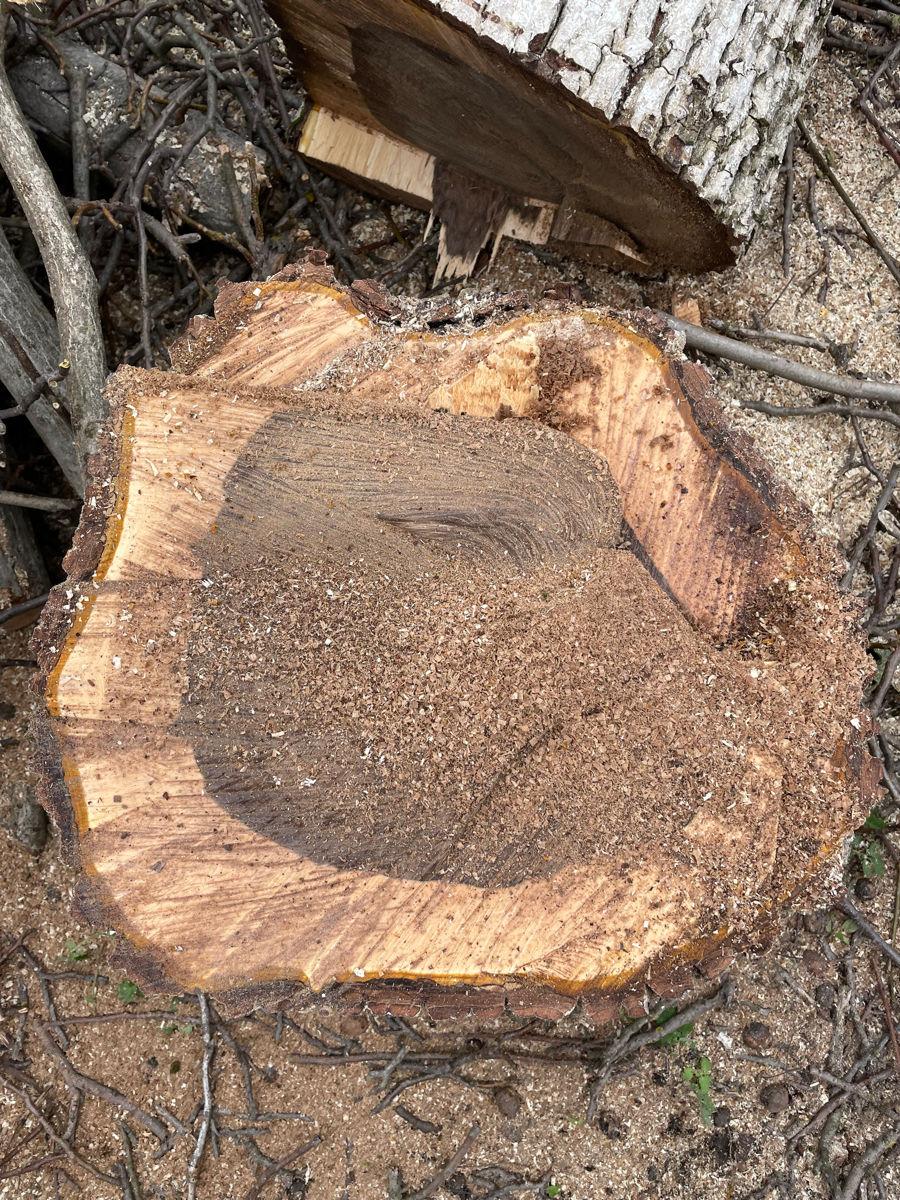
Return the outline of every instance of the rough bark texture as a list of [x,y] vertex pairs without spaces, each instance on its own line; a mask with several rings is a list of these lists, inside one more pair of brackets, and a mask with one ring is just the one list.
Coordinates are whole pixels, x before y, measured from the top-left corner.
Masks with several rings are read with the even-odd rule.
[[[56,326],[13,253],[5,234],[0,227],[0,378],[15,402],[20,403],[30,395],[34,383],[40,376],[54,373],[59,366],[60,356]],[[83,491],[82,473],[75,450],[71,427],[45,394],[35,400],[27,411],[27,418],[50,450],[73,489],[80,495]],[[65,398],[65,382],[56,389],[61,399]]]
[[[701,369],[680,360],[677,339],[647,314],[630,319],[549,304],[528,313],[494,298],[431,332],[427,304],[402,312],[373,284],[338,291],[327,269],[310,265],[264,283],[222,289],[215,321],[199,320],[173,356],[180,374],[122,371],[112,389],[113,423],[103,440],[64,587],[53,591],[36,640],[49,705],[41,740],[47,802],[85,875],[80,903],[92,918],[121,932],[130,971],[153,985],[210,988],[235,1010],[287,1002],[299,986],[403,1012],[426,1003],[431,1013],[513,1011],[558,1017],[579,999],[598,1020],[646,985],[663,994],[684,989],[696,969],[715,973],[737,938],[758,937],[767,913],[819,869],[875,787],[859,700],[864,659],[820,554],[803,539],[804,514],[724,421]],[[735,806],[712,794],[729,755],[716,746],[700,765],[715,786],[659,801],[617,787],[658,742],[661,768],[679,773],[699,733],[674,712],[622,708],[653,677],[679,703],[705,703],[722,669],[738,689],[721,696],[729,722],[743,703],[750,731],[746,757],[736,757]],[[597,729],[617,746],[611,761],[619,800],[586,782],[578,793],[542,784],[595,754]],[[773,740],[759,716],[771,703],[802,716],[804,733]],[[699,638],[690,687],[671,684],[679,649]],[[450,767],[464,750],[472,762],[473,797],[459,793]],[[596,630],[616,589],[626,593],[619,627]],[[632,679],[611,679],[627,650],[638,655]],[[469,668],[452,658],[461,630]],[[498,618],[483,622],[478,587]],[[569,693],[585,685],[589,707]]]
[[599,4],[594,0],[438,0],[436,7],[541,72],[550,69],[570,94],[601,112],[613,125],[624,125],[646,140],[660,158],[696,189],[738,237],[751,234],[758,211],[768,198],[805,85],[820,50],[825,17],[831,5],[825,0],[667,0],[621,0]]
[[[736,5],[728,0],[625,0],[601,5],[591,0],[415,0],[340,0],[270,0],[315,101],[330,113],[404,144],[469,177],[474,188],[493,185],[504,210],[491,232],[500,233],[506,219],[530,240],[555,242],[641,270],[667,266],[701,269],[726,265],[754,227],[759,211],[770,195],[800,100],[819,49],[828,5],[824,0],[751,0]],[[448,254],[472,262],[472,238],[465,225],[436,207],[450,226]],[[338,172],[365,179],[356,155],[332,147],[330,165]],[[375,175],[373,185],[402,194],[403,188]],[[476,209],[484,217],[484,196],[477,197]],[[342,139],[356,140],[349,125]]]
[[[13,93],[4,67],[0,64],[0,162],[23,209],[41,253],[54,300],[61,353],[71,365],[66,392],[78,449],[84,458],[93,451],[106,407],[101,395],[107,374],[97,299],[97,280],[74,230],[53,177],[36,144]],[[5,21],[5,13],[0,12],[0,22]]]

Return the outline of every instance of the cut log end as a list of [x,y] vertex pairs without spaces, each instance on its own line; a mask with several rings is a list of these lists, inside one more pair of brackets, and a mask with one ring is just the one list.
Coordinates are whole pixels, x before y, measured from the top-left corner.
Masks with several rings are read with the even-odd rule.
[[672,340],[648,319],[545,308],[511,318],[485,304],[479,325],[435,334],[373,324],[320,268],[307,268],[221,296],[216,321],[200,322],[175,354],[182,375],[121,370],[113,386],[114,426],[106,437],[64,589],[54,591],[37,640],[49,705],[42,737],[49,802],[86,874],[85,908],[123,935],[143,979],[228,994],[233,1009],[286,998],[291,988],[344,989],[344,1001],[461,1011],[504,1003],[559,1015],[579,997],[596,1012],[644,982],[668,991],[808,880],[867,802],[874,787],[859,706],[865,659],[819,552],[803,538],[801,517],[746,446],[730,436],[699,369],[680,362]]
[[751,233],[774,185],[805,84],[818,54],[827,7],[814,0],[755,0],[740,8],[724,0],[699,6],[683,0],[662,4],[623,0],[598,7],[587,0],[561,4],[536,2],[470,4],[465,2],[270,0],[288,46],[317,108],[307,117],[300,145],[303,155],[330,172],[388,196],[432,210],[444,226],[438,275],[465,274],[506,235],[634,271],[703,270],[728,266]]

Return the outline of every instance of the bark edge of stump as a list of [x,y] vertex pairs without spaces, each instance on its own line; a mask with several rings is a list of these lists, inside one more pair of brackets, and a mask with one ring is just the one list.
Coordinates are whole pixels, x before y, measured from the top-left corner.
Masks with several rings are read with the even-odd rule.
[[[280,1008],[310,1001],[408,1016],[424,1009],[434,1018],[472,1014],[486,1019],[504,1013],[557,1020],[579,1003],[588,1018],[600,1023],[643,1010],[648,991],[663,998],[680,995],[724,970],[738,946],[766,944],[773,926],[775,901],[754,923],[736,930],[720,928],[662,947],[628,971],[571,987],[525,975],[467,980],[367,976],[363,983],[350,972],[316,990],[285,973],[234,981],[178,971],[177,946],[160,951],[146,930],[135,928],[103,882],[83,844],[93,836],[85,827],[84,802],[70,793],[73,777],[59,733],[59,698],[55,691],[67,646],[71,651],[87,620],[81,599],[92,594],[91,581],[97,568],[109,563],[116,547],[105,546],[109,524],[123,508],[116,490],[126,439],[109,429],[91,466],[91,485],[75,541],[65,563],[69,580],[53,589],[35,639],[42,689],[52,703],[37,719],[38,758],[42,774],[41,800],[59,825],[66,857],[82,871],[76,903],[85,918],[122,934],[116,953],[121,966],[151,989],[201,987],[217,996],[225,1011],[240,1014],[255,1007]],[[306,266],[289,268],[265,284],[223,285],[214,321],[199,319],[173,351],[173,360],[186,376],[154,374],[146,387],[210,387],[210,363],[220,388],[242,371],[234,365],[249,340],[256,314],[284,301],[340,308],[341,329],[358,328],[367,336],[397,338],[390,325],[417,315],[420,335],[437,343],[441,340],[427,324],[430,316],[441,330],[455,323],[440,305],[401,308],[377,286],[363,281],[347,291],[337,287],[330,271],[314,255]],[[677,338],[651,313],[630,314],[628,336],[654,356],[688,402],[691,416],[711,452],[783,522],[790,556],[800,555],[813,575],[833,571],[827,556],[808,539],[808,515],[789,491],[777,481],[748,438],[730,430],[703,369],[681,357]],[[814,877],[860,813],[870,807],[880,771],[866,751],[867,715],[862,708],[833,756],[846,806],[827,843],[819,845],[792,886],[794,892]],[[528,321],[616,320],[552,300],[530,306],[519,296],[489,299],[467,315],[470,337],[492,337]],[[259,374],[264,370],[255,359],[241,387],[282,403]],[[119,419],[126,413],[136,371],[113,385]],[[284,371],[277,347],[269,347],[268,371]],[[858,652],[858,639],[845,618],[849,653]]]

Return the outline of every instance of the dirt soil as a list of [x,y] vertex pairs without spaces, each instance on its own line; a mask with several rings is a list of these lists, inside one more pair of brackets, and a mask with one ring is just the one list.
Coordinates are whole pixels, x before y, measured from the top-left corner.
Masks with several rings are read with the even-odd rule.
[[[655,1034],[652,1020],[623,1028],[617,1046],[631,1035],[635,1051],[618,1057],[591,1107],[591,1084],[609,1060],[610,1030],[596,1031],[575,1011],[556,1025],[514,1019],[433,1023],[301,1011],[205,1024],[198,997],[144,996],[109,964],[115,935],[83,926],[70,912],[76,876],[60,859],[57,836],[36,856],[7,834],[0,841],[0,971],[0,1060],[22,1059],[48,1090],[36,1100],[8,1069],[0,1093],[0,1200],[42,1200],[79,1193],[92,1198],[394,1200],[398,1197],[567,1197],[571,1200],[720,1200],[725,1197],[899,1197],[900,1067],[887,1037],[883,991],[891,986],[887,962],[830,903],[846,886],[870,923],[884,932],[893,924],[900,841],[890,822],[886,830],[856,839],[799,909],[783,911],[772,949],[736,960],[728,988],[704,1016]],[[645,280],[539,259],[527,248],[507,243],[477,288],[523,289],[538,297],[562,275],[583,287],[593,303],[629,307],[697,300],[701,315],[747,326],[756,312],[766,325],[856,346],[849,367],[900,380],[900,290],[825,182],[816,188],[817,219],[839,232],[820,241],[806,200],[811,161],[797,149],[791,278],[781,271],[781,196],[774,197],[754,245],[738,266],[715,277]],[[794,385],[737,367],[716,365],[717,390],[778,472],[812,510],[819,533],[845,550],[868,519],[879,486],[861,465],[852,429],[841,418],[776,419],[738,409],[742,398],[808,404],[810,394]],[[856,110],[845,64],[823,57],[810,90],[810,126],[890,250],[900,253],[900,173]],[[3,670],[0,783],[4,814],[30,779],[28,715],[35,703],[27,667]],[[871,421],[864,431],[873,460],[884,469],[897,457],[897,430]],[[71,1066],[54,1060],[39,1022],[49,1018]],[[5,657],[27,656],[27,630],[2,637]],[[816,350],[790,348],[796,357],[827,368],[833,364]],[[214,1091],[215,1124],[204,1118],[204,1078]],[[85,1094],[80,1114],[72,1106],[64,1072]],[[196,1135],[207,1129],[200,1168],[191,1170]],[[48,1138],[47,1125],[58,1135],[78,1117],[73,1143]],[[151,1128],[161,1117],[175,1133],[162,1144]],[[826,247],[831,269],[827,295],[821,295]],[[701,983],[698,995],[716,993],[719,983]],[[71,1067],[103,1085],[78,1082]],[[897,544],[888,525],[884,550]]]

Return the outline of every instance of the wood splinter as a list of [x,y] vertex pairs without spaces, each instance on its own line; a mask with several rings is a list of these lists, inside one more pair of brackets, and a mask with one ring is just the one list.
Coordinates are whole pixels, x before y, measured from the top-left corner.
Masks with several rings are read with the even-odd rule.
[[495,299],[438,333],[427,332],[427,305],[382,324],[365,314],[392,308],[368,286],[342,293],[325,267],[308,264],[263,283],[223,287],[214,320],[196,320],[173,354],[177,374],[121,369],[111,386],[111,417],[63,586],[52,591],[36,641],[48,699],[41,737],[47,801],[83,874],[82,909],[120,934],[130,972],[149,986],[203,989],[233,1011],[285,1001],[299,989],[381,1009],[562,1014],[578,1000],[599,1021],[640,1000],[645,984],[662,994],[684,989],[695,966],[715,974],[732,946],[813,875],[870,800],[878,770],[866,755],[861,695],[866,661],[824,555],[806,538],[804,515],[707,394],[708,375],[680,356],[674,335],[651,313],[624,318],[550,303],[516,314]]

